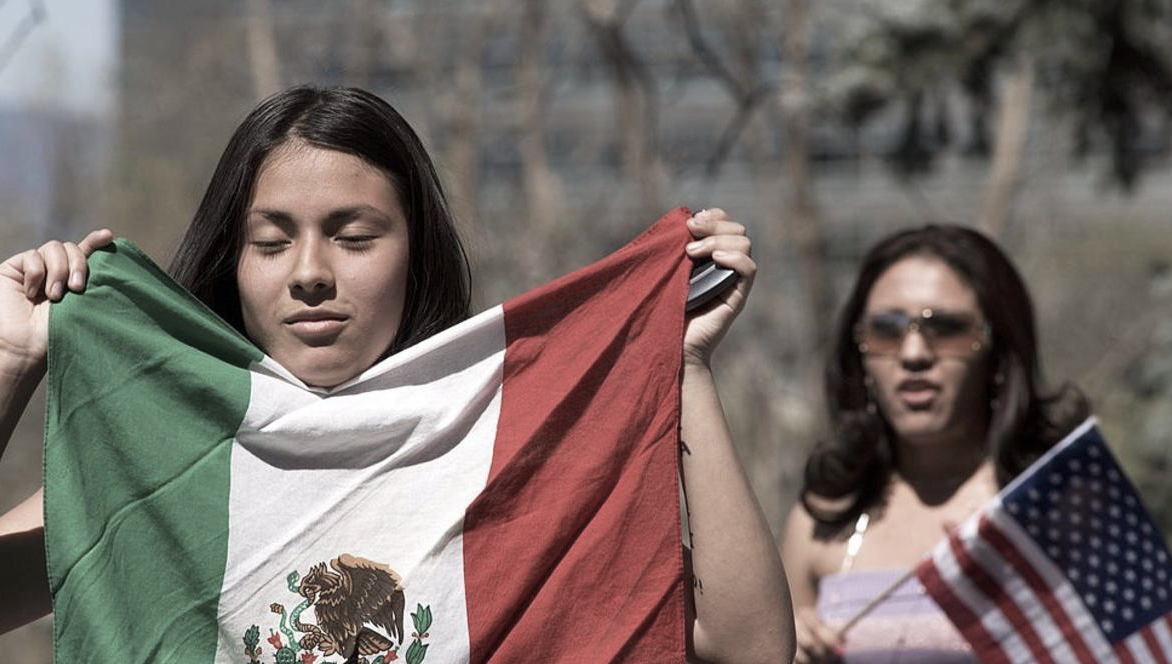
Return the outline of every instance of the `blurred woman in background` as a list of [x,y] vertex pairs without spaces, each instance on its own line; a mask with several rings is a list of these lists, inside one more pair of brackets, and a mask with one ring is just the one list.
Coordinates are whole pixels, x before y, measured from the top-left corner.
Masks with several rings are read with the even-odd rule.
[[[825,373],[831,435],[808,458],[799,503],[790,514],[780,547],[796,613],[799,664],[846,661],[850,663],[915,662],[941,664],[975,661],[961,636],[909,572],[949,530],[992,499],[1005,484],[1085,418],[1089,409],[1079,390],[1067,385],[1053,395],[1043,394],[1032,303],[1024,282],[1002,250],[976,230],[955,226],[930,226],[899,232],[882,240],[868,252],[840,316]],[[894,586],[894,592],[871,607],[870,602]]]

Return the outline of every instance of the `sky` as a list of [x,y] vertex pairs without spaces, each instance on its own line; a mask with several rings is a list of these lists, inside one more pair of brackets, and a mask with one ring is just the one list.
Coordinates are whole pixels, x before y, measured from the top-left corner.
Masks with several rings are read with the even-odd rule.
[[[0,106],[62,109],[82,115],[101,116],[109,112],[112,105],[115,76],[114,62],[117,46],[116,0],[0,0]],[[12,46],[37,7],[43,8],[43,18],[12,52]]]

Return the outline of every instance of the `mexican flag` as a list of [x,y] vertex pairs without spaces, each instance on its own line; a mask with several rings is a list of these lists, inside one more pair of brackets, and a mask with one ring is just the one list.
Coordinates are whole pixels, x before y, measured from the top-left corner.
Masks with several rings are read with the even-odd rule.
[[123,240],[93,255],[87,292],[68,296],[51,310],[45,473],[46,543],[55,616],[55,653],[57,662],[377,663],[683,661],[684,605],[677,477],[681,344],[690,264],[685,255],[687,210],[677,209],[609,258],[506,302],[380,363],[330,391],[307,387],[172,281],[141,252]]

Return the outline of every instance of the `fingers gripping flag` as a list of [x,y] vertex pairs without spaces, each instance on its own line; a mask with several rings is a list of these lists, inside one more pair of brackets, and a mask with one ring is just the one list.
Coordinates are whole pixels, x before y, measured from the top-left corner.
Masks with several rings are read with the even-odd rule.
[[686,212],[680,208],[608,258],[495,308],[383,361],[349,382],[327,391],[308,388],[171,281],[137,250],[122,241],[92,256],[88,291],[67,297],[51,311],[46,450],[46,533],[57,661],[296,663],[518,661],[683,661],[684,614],[677,478],[681,344],[688,277]]
[[1086,421],[1007,487],[989,504],[940,543],[916,571],[926,589],[965,636],[983,663],[1163,663],[1172,661],[1172,562],[1165,542],[1091,420]]

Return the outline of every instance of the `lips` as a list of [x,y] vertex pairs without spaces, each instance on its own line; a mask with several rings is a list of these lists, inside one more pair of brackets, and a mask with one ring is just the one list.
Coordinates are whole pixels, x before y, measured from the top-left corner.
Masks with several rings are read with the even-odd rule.
[[283,324],[291,331],[293,335],[305,341],[319,341],[332,338],[339,334],[346,325],[349,319],[346,315],[328,310],[311,310],[296,313],[284,319]]
[[901,401],[908,407],[912,409],[923,409],[931,406],[940,391],[940,386],[930,381],[921,379],[909,379],[900,382],[897,387],[897,393]]

